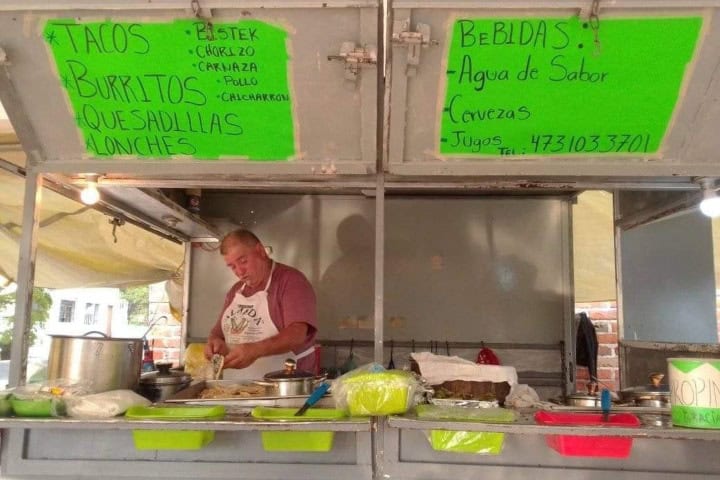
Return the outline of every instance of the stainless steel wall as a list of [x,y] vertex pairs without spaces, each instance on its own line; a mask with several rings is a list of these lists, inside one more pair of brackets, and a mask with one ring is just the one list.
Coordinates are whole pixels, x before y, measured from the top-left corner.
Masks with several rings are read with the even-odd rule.
[[[569,270],[569,210],[566,200],[557,198],[391,197],[386,199],[385,294],[385,338],[398,340],[551,343],[562,341],[564,308],[571,302],[566,277]],[[315,286],[319,301],[320,339],[372,339],[374,268],[374,200],[362,196],[304,195],[250,195],[222,193],[203,195],[203,214],[227,231],[238,226],[249,227],[273,250],[274,259],[300,268]],[[235,280],[217,251],[208,251],[206,247],[192,249],[188,334],[191,338],[205,337],[219,313],[225,293]]]

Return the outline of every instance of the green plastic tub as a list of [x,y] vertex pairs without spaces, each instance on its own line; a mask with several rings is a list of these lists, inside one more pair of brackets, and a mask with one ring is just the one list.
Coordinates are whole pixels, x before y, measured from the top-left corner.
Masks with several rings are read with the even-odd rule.
[[443,451],[461,453],[467,453],[491,455],[497,455],[501,453],[504,442],[504,433],[465,431],[435,430],[430,430],[430,443],[432,448],[437,451]]
[[[264,451],[277,452],[329,452],[332,448],[334,436],[334,431],[264,431],[260,433]],[[343,410],[323,408],[311,408],[301,417],[293,416],[298,408],[285,408],[255,407],[251,414],[253,418],[269,421],[300,421],[315,420],[319,421],[336,420],[345,417]]]
[[63,416],[65,413],[65,405],[63,400],[57,397],[46,395],[24,395],[18,396],[11,394],[8,400],[12,408],[12,412],[19,417],[48,417]]
[[[468,453],[490,455],[497,455],[501,453],[504,443],[505,433],[472,431],[431,430],[429,436],[431,446],[434,450],[461,453]],[[439,421],[475,421],[483,423],[513,423],[516,419],[516,415],[513,411],[500,408],[473,408],[452,406],[418,405],[416,411],[418,418]]]
[[13,410],[11,400],[8,395],[0,395],[0,417],[7,417],[13,415]]
[[346,396],[346,400],[350,416],[384,416],[404,413],[408,410],[414,383],[414,379],[411,373],[397,370],[390,370],[382,372],[362,372],[344,379],[341,390]]
[[[195,450],[203,448],[214,440],[215,432],[211,430],[133,430],[133,438],[136,450]],[[128,409],[125,415],[126,418],[134,420],[165,420],[172,421],[195,420],[215,420],[222,419],[225,414],[225,407],[221,406],[203,407],[178,407],[136,406]]]

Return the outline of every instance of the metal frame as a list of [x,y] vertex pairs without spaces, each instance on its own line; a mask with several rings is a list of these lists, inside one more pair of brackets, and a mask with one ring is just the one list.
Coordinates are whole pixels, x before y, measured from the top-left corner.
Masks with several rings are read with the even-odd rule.
[[37,237],[39,222],[39,206],[42,198],[43,178],[36,172],[31,170],[27,174],[23,209],[22,224],[23,225],[19,250],[15,321],[13,327],[13,341],[11,347],[11,359],[9,373],[9,386],[16,386],[25,383],[27,367],[28,346],[26,341],[31,327],[32,299],[34,282],[36,252],[37,248]]
[[[369,432],[355,430],[356,464],[330,464],[289,462],[285,463],[269,460],[262,462],[248,462],[242,463],[215,461],[210,458],[206,461],[183,462],[179,469],[177,459],[163,457],[162,453],[149,451],[135,460],[60,460],[26,459],[25,442],[28,430],[13,428],[6,431],[2,445],[2,464],[3,476],[10,475],[16,478],[35,475],[44,478],[56,475],[60,469],[67,476],[96,478],[101,471],[104,479],[111,471],[114,478],[154,479],[161,478],[193,478],[238,479],[238,470],[242,468],[242,478],[251,479],[286,478],[288,471],[293,471],[293,478],[300,480],[335,479],[342,475],[350,475],[350,478],[368,478],[372,477]],[[198,429],[207,429],[207,423],[203,426],[198,424]],[[246,430],[262,430],[256,427]],[[343,431],[352,435],[353,431]]]
[[[29,323],[40,196],[44,174],[86,172],[89,168],[108,175],[103,183],[117,186],[178,188],[195,186],[256,190],[282,190],[303,189],[317,192],[353,189],[366,190],[375,197],[376,227],[375,275],[374,354],[376,361],[382,361],[384,346],[383,320],[384,206],[386,194],[420,193],[487,194],[502,192],[546,192],[550,190],[570,192],[588,188],[616,188],[649,189],[655,188],[692,189],[692,179],[686,172],[691,171],[696,175],[718,175],[720,167],[705,165],[618,165],[618,170],[609,173],[608,165],[587,166],[592,159],[555,165],[550,163],[483,164],[483,177],[477,177],[477,163],[453,168],[456,181],[448,180],[448,170],[441,165],[432,168],[429,174],[417,178],[387,175],[389,157],[397,155],[387,140],[391,100],[392,52],[388,49],[378,68],[377,149],[376,172],[368,172],[360,165],[342,165],[342,174],[365,176],[360,179],[320,173],[310,175],[309,165],[298,165],[281,173],[266,165],[236,165],[220,162],[210,164],[174,163],[172,177],[158,174],[158,164],[142,162],[85,162],[70,160],[43,162],[32,127],[25,120],[21,105],[14,101],[8,72],[0,76],[0,91],[10,92],[3,99],[17,126],[30,157],[26,185],[18,285],[18,307],[14,333],[16,339],[24,339]],[[356,432],[359,465],[343,466],[308,464],[243,464],[245,478],[285,477],[291,468],[296,479],[337,478],[338,473],[377,478],[403,475],[405,466],[398,461],[401,431],[439,428],[452,430],[489,431],[523,434],[578,433],[574,427],[541,427],[533,424],[499,425],[418,421],[410,419],[392,418],[362,423],[304,424],[269,424],[226,422],[213,423],[213,430],[326,430]],[[0,420],[0,426],[8,428],[2,444],[3,473],[13,475],[49,475],[58,471],[58,461],[28,460],[23,457],[27,429],[59,428],[99,430],[155,429],[159,425],[119,420],[104,421],[42,420]],[[191,2],[178,0],[78,1],[17,0],[0,3],[0,11],[125,10],[187,10]],[[388,35],[392,17],[399,9],[412,8],[578,9],[586,10],[590,4],[588,0],[490,1],[455,0],[450,2],[397,0],[385,0],[388,11],[383,30]],[[169,472],[170,462],[155,459],[151,462],[113,461],[95,462],[92,468],[115,472],[122,477],[161,476]],[[720,436],[715,431],[659,429],[616,429],[614,434],[639,438],[684,439],[720,441]],[[379,7],[376,1],[346,1],[312,2],[305,0],[243,3],[242,8],[316,8]],[[613,3],[613,7],[639,8],[720,7],[720,1],[625,0]],[[182,478],[196,478],[207,475],[209,465],[214,477],[237,477],[238,464],[188,462],[182,466]],[[24,340],[12,342],[11,386],[23,383],[27,350]],[[527,467],[507,467],[498,464],[482,467],[484,478],[501,478],[510,473],[525,475],[532,471]],[[573,285],[572,260],[569,256],[570,234],[564,240],[568,255],[562,259],[565,271],[564,292],[570,300]],[[63,463],[67,475],[89,475],[86,461],[71,460]],[[208,424],[199,422],[161,422],[163,429],[206,429]],[[200,0],[204,9],[224,8],[237,9],[239,3],[228,0]],[[446,475],[467,474],[474,465],[463,466],[439,464]],[[598,427],[583,428],[583,435],[604,436],[608,430]],[[568,476],[566,469],[553,467],[544,469],[547,474]],[[575,166],[583,166],[584,177],[567,175]],[[572,325],[572,307],[564,310],[564,324]],[[412,168],[401,171],[407,174],[424,174],[429,170]],[[572,330],[565,329],[565,345],[572,345]],[[633,472],[634,478],[650,478],[650,474]],[[686,478],[683,473],[662,478]],[[199,173],[206,175],[206,179],[193,177]],[[539,477],[535,465],[531,474]]]

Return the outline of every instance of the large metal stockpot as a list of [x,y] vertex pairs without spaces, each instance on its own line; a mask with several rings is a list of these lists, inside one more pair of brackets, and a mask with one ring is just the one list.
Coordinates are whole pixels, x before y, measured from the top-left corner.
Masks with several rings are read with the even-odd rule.
[[[143,339],[115,338],[109,338],[101,332],[93,331],[80,336],[74,336],[52,335],[48,365],[48,380],[63,379],[74,381],[87,382],[90,388],[96,393],[118,389],[126,389],[137,390],[139,382],[142,358],[142,349]],[[100,335],[100,339],[89,335]]]

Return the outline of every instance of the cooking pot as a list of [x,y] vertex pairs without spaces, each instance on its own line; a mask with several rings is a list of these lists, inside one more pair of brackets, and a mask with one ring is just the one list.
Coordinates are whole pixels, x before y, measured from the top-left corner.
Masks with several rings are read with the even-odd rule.
[[[103,332],[92,331],[80,336],[51,335],[50,351],[48,361],[48,380],[62,379],[78,382],[87,382],[89,387],[93,392],[97,393],[118,389],[127,389],[134,390],[138,388],[142,359],[142,338],[133,339],[125,338],[108,338]],[[94,334],[101,337],[90,337]]]
[[665,408],[670,406],[670,393],[668,385],[660,383],[665,376],[661,373],[651,373],[649,376],[650,383],[648,385],[632,387],[624,389],[619,392],[622,403],[632,403],[638,406],[661,408]]
[[296,365],[296,361],[292,359],[287,359],[284,364],[285,369],[268,373],[263,378],[264,381],[255,381],[254,383],[271,388],[271,395],[283,397],[290,396],[306,396],[310,394],[318,384],[325,380],[326,376],[315,377],[313,373],[297,370]]
[[171,370],[171,363],[155,363],[159,371],[145,373],[140,378],[139,393],[153,402],[163,402],[177,392],[189,386],[192,380],[191,376],[181,371]]

